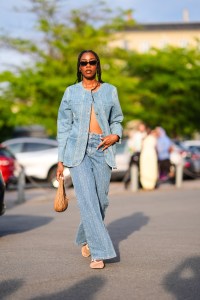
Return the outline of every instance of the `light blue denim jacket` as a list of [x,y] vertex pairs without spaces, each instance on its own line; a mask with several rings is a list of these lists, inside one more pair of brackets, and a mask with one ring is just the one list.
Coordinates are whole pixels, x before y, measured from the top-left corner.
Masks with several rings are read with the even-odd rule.
[[[66,167],[73,167],[80,164],[85,154],[87,144],[89,129],[91,106],[93,104],[97,120],[102,130],[104,136],[111,134],[117,134],[121,139],[122,133],[122,128],[121,123],[123,119],[122,111],[120,106],[116,87],[107,83],[102,83],[99,89],[91,94],[92,92],[83,88],[82,81],[67,88],[63,96],[58,113],[58,120],[57,124],[58,128],[57,134],[58,146],[58,161],[61,161]],[[105,159],[108,165],[113,168],[116,168],[115,157],[115,144],[104,150]]]

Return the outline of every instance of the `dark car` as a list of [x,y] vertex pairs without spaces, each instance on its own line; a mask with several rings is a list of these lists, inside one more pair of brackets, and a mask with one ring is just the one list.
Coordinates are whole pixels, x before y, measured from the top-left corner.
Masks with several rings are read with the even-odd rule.
[[181,156],[184,160],[184,167],[183,171],[184,173],[184,177],[189,178],[195,178],[199,176],[200,174],[200,152],[195,149],[190,149],[186,148],[182,142],[178,141],[174,141],[174,144],[177,148]]
[[5,188],[5,184],[3,178],[1,170],[0,172],[0,216],[4,214],[5,212],[5,207],[4,198]]
[[5,185],[7,186],[10,184],[16,184],[17,180],[18,177],[21,170],[21,168],[18,162],[12,152],[4,146],[0,145],[0,170],[2,174]]

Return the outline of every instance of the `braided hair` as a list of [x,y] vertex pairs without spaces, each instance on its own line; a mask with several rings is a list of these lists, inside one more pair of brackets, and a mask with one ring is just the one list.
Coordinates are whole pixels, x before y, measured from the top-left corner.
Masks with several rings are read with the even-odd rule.
[[92,50],[84,50],[79,54],[77,62],[77,78],[76,82],[81,82],[83,77],[81,72],[80,69],[80,60],[83,54],[86,53],[92,53],[95,57],[97,61],[97,77],[99,82],[102,83],[103,83],[102,79],[101,78],[101,68],[99,56],[98,57],[97,53]]

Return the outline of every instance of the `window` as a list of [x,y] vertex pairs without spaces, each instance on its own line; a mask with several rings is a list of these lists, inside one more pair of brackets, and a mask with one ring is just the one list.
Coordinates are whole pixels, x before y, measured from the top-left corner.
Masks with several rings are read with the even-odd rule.
[[169,43],[167,40],[168,39],[164,39],[164,38],[160,40],[159,45],[160,43],[160,48],[162,49],[166,47]]
[[9,143],[7,147],[15,154],[16,153],[24,152],[23,151],[23,145],[25,144],[21,143],[16,143],[12,144],[9,145]]
[[180,43],[180,47],[184,48],[188,46],[188,41],[184,39],[182,39],[181,41],[180,39],[179,45]]
[[123,40],[123,44],[122,48],[126,50],[129,50],[129,42],[127,40]]
[[150,45],[148,41],[143,41],[140,45],[140,51],[143,53],[148,52],[150,48]]
[[55,148],[57,147],[54,145],[44,144],[46,143],[42,144],[44,143],[24,143],[24,148],[23,152],[32,152],[45,150]]
[[7,149],[3,148],[0,148],[0,156],[4,156],[8,158],[15,158],[13,154]]

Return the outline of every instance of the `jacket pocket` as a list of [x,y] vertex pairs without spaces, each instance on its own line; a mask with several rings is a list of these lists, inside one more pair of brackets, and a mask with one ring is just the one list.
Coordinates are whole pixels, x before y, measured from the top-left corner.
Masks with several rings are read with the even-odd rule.
[[75,152],[77,139],[72,137],[73,136],[69,136],[67,140],[67,145],[66,143],[64,158],[65,156],[66,161],[71,162],[72,162],[73,157]]

